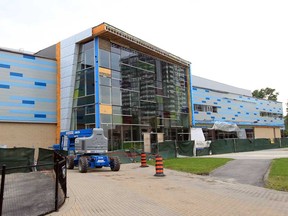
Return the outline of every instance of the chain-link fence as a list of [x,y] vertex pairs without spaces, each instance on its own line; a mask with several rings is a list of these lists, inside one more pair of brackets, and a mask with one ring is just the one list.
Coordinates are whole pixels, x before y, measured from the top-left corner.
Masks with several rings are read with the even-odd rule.
[[[17,149],[0,149],[0,162],[1,180],[0,203],[0,215],[6,216],[23,215],[43,215],[57,210],[64,202],[67,194],[66,177],[66,161],[65,157],[51,150],[50,150],[49,157],[53,160],[46,161],[39,159],[37,164],[34,164],[34,160],[28,160],[28,163],[26,158],[34,158],[31,153],[33,149],[21,148]],[[48,152],[45,153],[48,157]],[[12,160],[16,158],[15,162]]]

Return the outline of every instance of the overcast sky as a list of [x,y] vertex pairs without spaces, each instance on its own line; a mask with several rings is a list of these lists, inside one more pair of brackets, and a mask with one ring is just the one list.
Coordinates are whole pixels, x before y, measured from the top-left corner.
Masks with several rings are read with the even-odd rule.
[[0,47],[4,47],[35,52],[58,42],[72,35],[101,23],[106,22],[184,59],[192,62],[192,74],[245,89],[253,90],[269,87],[279,92],[278,100],[286,104],[288,97],[288,5],[288,0],[147,0],[143,1],[131,0],[0,0]]

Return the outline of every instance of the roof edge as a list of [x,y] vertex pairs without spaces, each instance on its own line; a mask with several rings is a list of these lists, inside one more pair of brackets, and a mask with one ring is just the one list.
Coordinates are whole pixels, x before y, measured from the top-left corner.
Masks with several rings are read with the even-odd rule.
[[124,39],[130,41],[130,42],[141,46],[149,50],[173,60],[182,64],[188,66],[192,63],[179,57],[162,49],[151,44],[122,30],[119,29],[105,22],[101,24],[92,28],[92,33],[93,37],[98,36],[100,36],[106,32],[108,32]]

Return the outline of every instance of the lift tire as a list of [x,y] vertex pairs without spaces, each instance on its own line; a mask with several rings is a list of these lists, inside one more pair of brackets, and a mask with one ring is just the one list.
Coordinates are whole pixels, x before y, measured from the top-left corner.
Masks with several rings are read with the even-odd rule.
[[79,166],[78,166],[80,174],[81,173],[86,173],[88,169],[88,159],[85,157],[80,157],[79,160]]
[[74,169],[74,156],[70,155],[66,157],[66,165],[67,169]]
[[114,171],[119,171],[120,169],[120,161],[119,157],[111,157],[110,160],[111,160],[110,165],[111,170]]

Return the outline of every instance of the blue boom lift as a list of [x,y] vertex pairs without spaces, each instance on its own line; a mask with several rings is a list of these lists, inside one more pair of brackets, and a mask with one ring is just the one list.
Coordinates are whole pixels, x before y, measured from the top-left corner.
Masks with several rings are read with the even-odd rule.
[[80,173],[86,173],[88,168],[95,168],[110,167],[112,171],[119,171],[120,167],[120,161],[118,157],[110,157],[105,154],[108,152],[108,139],[104,135],[103,129],[99,128],[95,128],[93,129],[89,129],[75,130],[63,132],[60,133],[60,143],[53,146],[54,150],[64,150],[68,151],[67,161],[66,159],[68,169],[74,169],[74,166],[78,167]]

